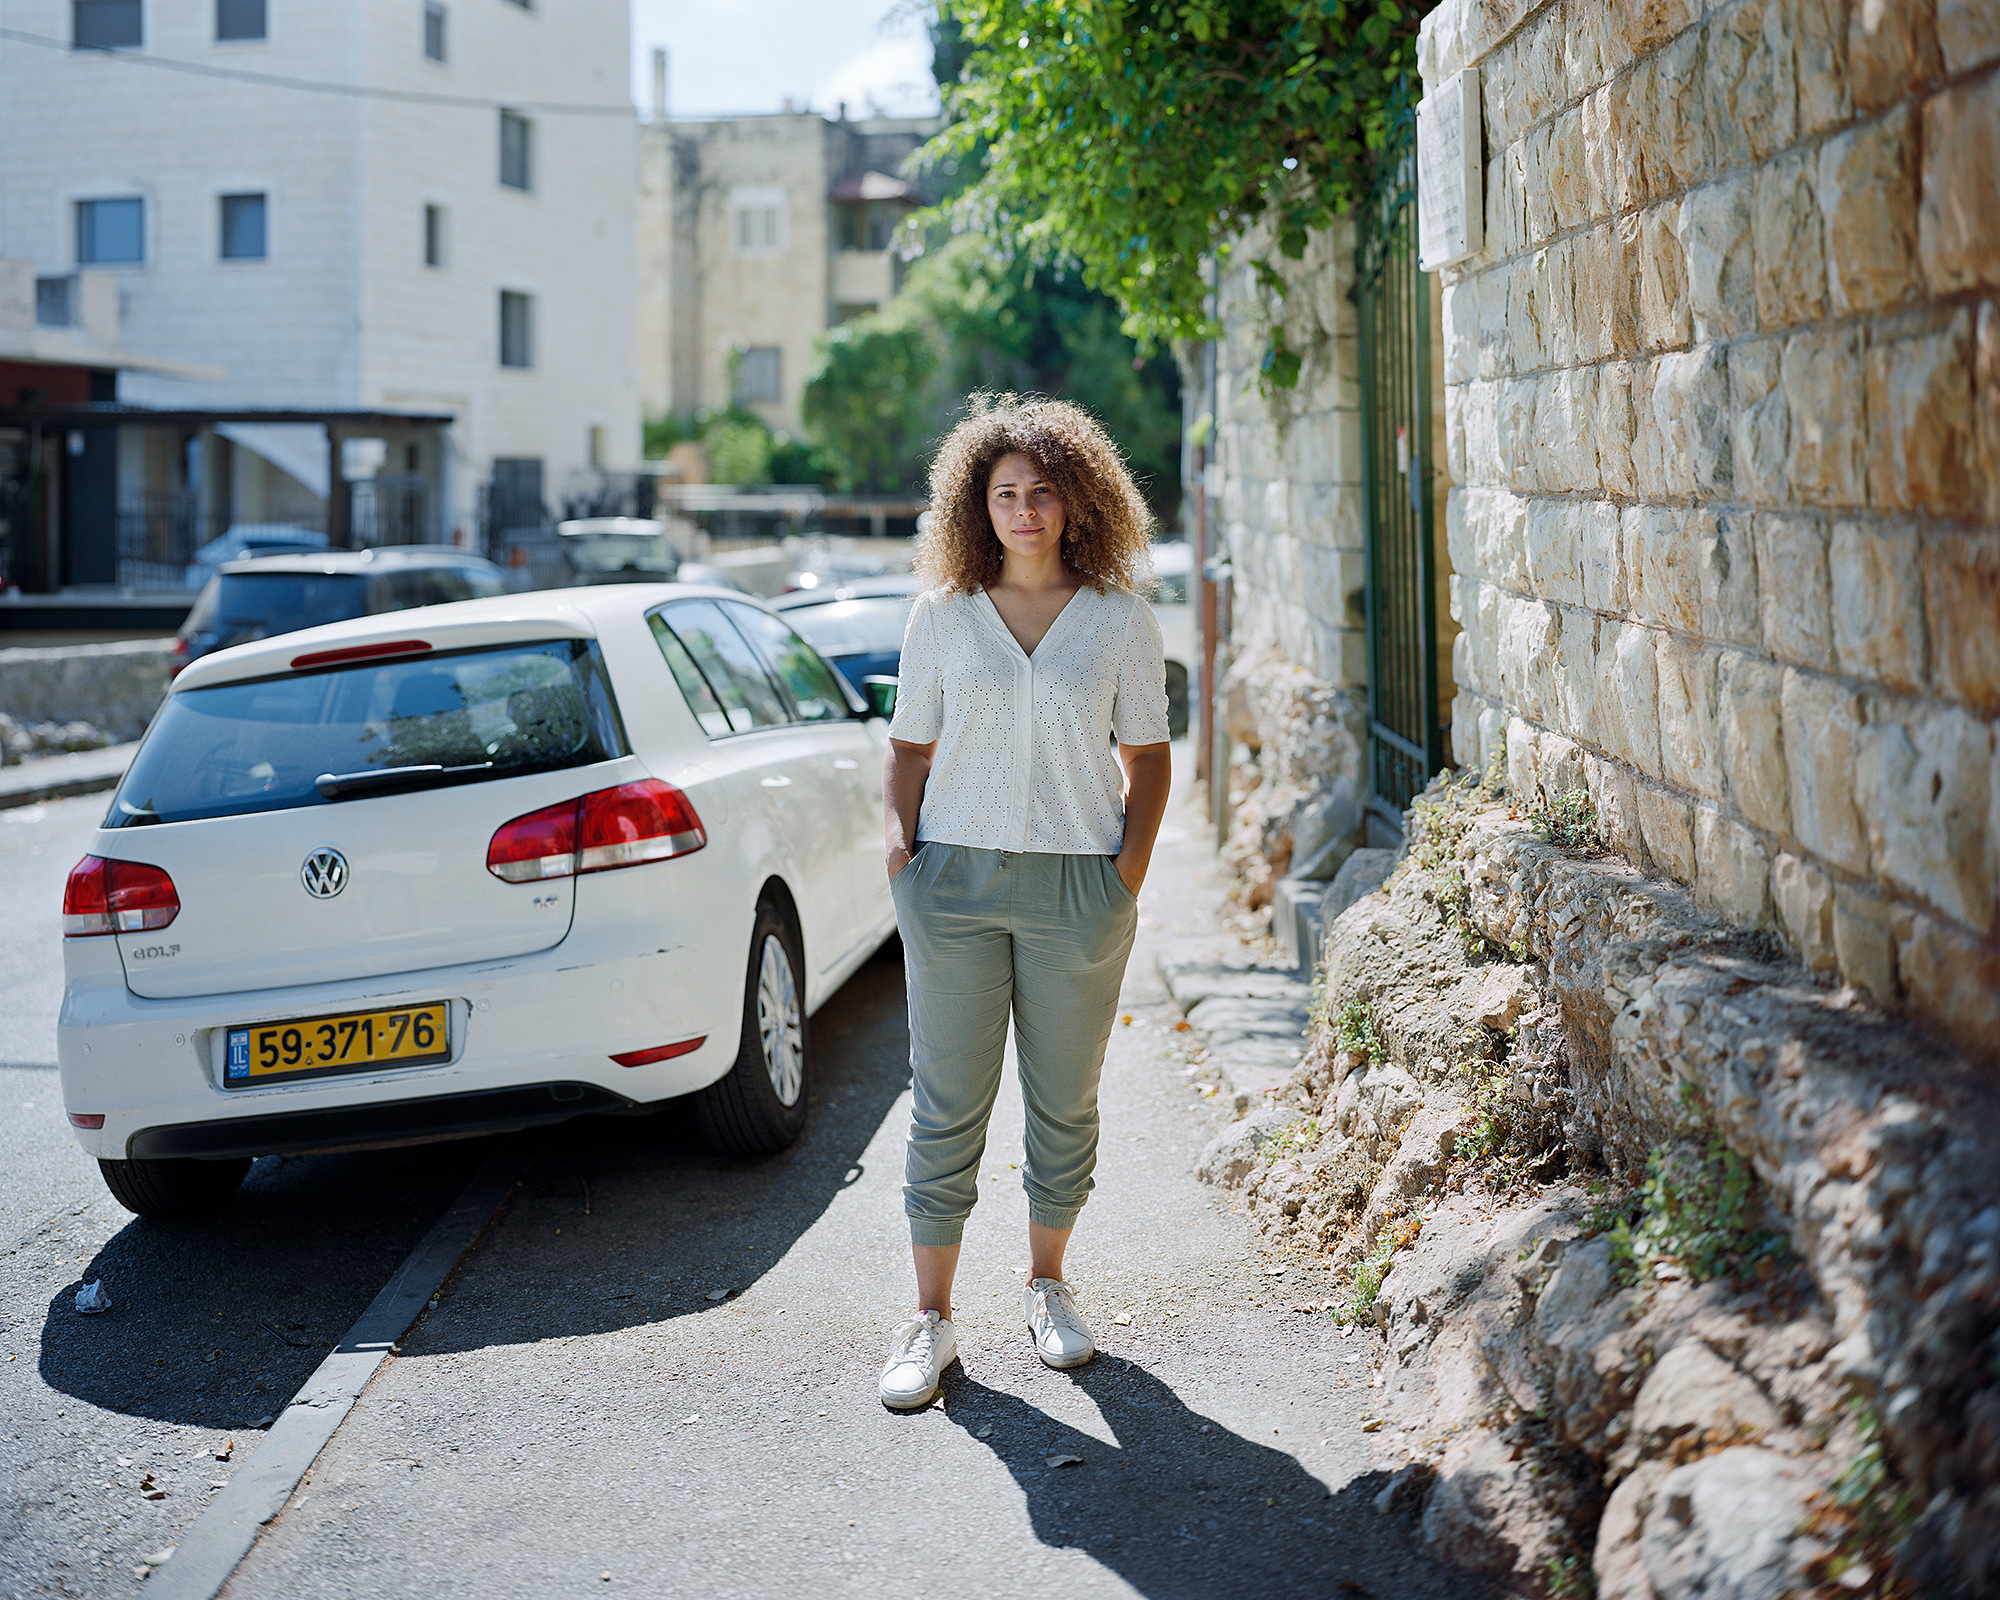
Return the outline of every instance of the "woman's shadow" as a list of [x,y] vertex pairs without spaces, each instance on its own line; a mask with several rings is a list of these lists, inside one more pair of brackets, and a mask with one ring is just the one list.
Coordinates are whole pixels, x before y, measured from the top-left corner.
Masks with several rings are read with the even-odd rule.
[[[1065,1424],[1018,1396],[981,1385],[956,1368],[945,1381],[948,1416],[995,1452],[1022,1489],[1036,1534],[1045,1545],[1082,1550],[1154,1600],[1226,1594],[1452,1600],[1489,1593],[1480,1579],[1434,1562],[1416,1549],[1408,1515],[1380,1516],[1374,1504],[1388,1477],[1371,1471],[1332,1491],[1288,1454],[1252,1441],[1188,1409],[1168,1386],[1131,1360],[1102,1354],[1066,1377],[1094,1401],[1117,1439],[1115,1447]],[[1050,1465],[1072,1455],[1081,1463]]]

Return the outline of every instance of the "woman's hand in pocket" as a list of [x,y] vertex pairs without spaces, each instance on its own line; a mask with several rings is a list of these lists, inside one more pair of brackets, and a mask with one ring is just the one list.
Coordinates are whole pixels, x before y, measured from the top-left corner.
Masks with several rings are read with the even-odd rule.
[[1130,860],[1122,853],[1113,859],[1113,863],[1121,882],[1136,899],[1139,894],[1146,874],[1146,863]]
[[902,870],[906,868],[914,857],[908,849],[899,847],[888,851],[885,863],[889,881],[892,883]]

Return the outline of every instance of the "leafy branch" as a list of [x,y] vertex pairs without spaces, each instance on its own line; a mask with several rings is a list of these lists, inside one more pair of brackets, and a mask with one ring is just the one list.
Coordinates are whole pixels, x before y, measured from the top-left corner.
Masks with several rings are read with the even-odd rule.
[[[948,124],[920,158],[930,166],[979,162],[979,176],[941,208],[953,231],[979,231],[1034,260],[1074,263],[1087,283],[1115,297],[1141,346],[1213,336],[1205,261],[1223,256],[1253,223],[1267,222],[1281,259],[1300,260],[1309,237],[1364,196],[1403,86],[1414,76],[1417,26],[1429,0],[975,0],[941,0],[940,30],[962,54],[955,79],[943,85]],[[1297,383],[1299,359],[1278,337],[1267,354],[1264,377],[1278,388]],[[1283,292],[1279,264],[1262,257],[1254,265],[1261,281]]]

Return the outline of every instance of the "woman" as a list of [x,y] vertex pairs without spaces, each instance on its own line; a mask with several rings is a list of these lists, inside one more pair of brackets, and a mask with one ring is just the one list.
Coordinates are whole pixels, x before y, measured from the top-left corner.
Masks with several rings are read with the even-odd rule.
[[943,445],[931,471],[931,527],[918,546],[918,571],[931,585],[910,612],[885,777],[887,865],[906,954],[914,1092],[904,1188],[917,1285],[917,1313],[897,1329],[879,1387],[885,1405],[904,1410],[928,1404],[956,1353],[951,1294],[964,1223],[972,1207],[1012,1011],[1026,1115],[1023,1183],[1029,1202],[1026,1321],[1040,1359],[1058,1369],[1089,1361],[1095,1344],[1062,1273],[1065,1247],[1091,1185],[1098,1138],[1097,1083],[1136,926],[1136,904],[1170,789],[1169,731],[1161,629],[1136,589],[1145,572],[1150,517],[1116,448],[1090,416],[1066,402],[980,399]]

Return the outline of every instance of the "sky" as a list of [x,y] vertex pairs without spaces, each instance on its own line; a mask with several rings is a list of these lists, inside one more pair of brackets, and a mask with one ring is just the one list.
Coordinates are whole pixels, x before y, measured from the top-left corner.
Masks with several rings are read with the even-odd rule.
[[833,114],[843,99],[851,116],[867,115],[872,108],[891,115],[927,115],[938,108],[922,0],[723,0],[632,0],[632,97],[644,115],[652,108],[652,50],[664,47],[669,55],[668,109],[675,118],[779,111],[788,96],[797,108]]

